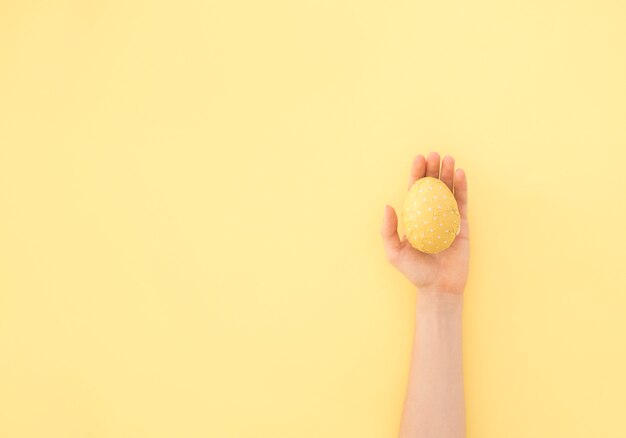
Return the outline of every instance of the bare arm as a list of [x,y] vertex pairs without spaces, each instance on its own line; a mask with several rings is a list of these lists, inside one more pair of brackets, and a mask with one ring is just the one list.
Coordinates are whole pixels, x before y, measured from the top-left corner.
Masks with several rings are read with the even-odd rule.
[[432,437],[447,438],[460,438],[465,436],[465,410],[463,385],[461,331],[462,302],[463,296],[458,294],[420,292],[416,314],[416,329],[408,385],[400,431],[400,438],[428,438]]
[[386,206],[381,232],[388,260],[418,288],[414,342],[410,370],[399,436],[403,438],[465,438],[465,407],[462,362],[462,321],[463,295],[469,267],[469,230],[467,212],[467,181],[464,173],[461,169],[454,170],[454,158],[445,156],[440,168],[440,155],[432,151],[426,160],[421,154],[414,159],[409,186],[416,180],[425,176],[439,177],[453,191],[458,204],[461,217],[461,230],[451,247],[438,254],[425,254],[411,247],[405,238],[400,239],[397,230],[397,216],[393,208]]

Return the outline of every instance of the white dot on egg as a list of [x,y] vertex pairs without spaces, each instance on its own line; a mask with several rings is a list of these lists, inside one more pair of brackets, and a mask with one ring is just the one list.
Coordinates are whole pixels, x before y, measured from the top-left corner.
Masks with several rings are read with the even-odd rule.
[[426,200],[426,198],[423,198],[424,203]]

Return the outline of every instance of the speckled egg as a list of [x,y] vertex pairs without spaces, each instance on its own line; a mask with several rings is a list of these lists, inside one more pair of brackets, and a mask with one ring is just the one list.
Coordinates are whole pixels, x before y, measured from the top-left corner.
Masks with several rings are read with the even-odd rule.
[[412,186],[409,191],[404,204],[403,218],[406,237],[411,246],[423,252],[431,254],[438,253],[448,248],[453,242],[460,229],[460,216],[456,200],[447,185],[437,178],[431,177],[425,177],[416,181]]

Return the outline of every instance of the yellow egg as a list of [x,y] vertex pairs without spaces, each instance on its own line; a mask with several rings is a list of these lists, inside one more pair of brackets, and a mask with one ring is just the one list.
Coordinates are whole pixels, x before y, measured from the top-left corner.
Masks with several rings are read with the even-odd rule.
[[405,201],[403,213],[404,226],[407,239],[412,246],[420,251],[431,254],[436,254],[448,248],[453,242],[460,229],[460,216],[457,203],[452,193],[444,182],[436,178],[430,177],[425,177],[416,181],[410,189]]

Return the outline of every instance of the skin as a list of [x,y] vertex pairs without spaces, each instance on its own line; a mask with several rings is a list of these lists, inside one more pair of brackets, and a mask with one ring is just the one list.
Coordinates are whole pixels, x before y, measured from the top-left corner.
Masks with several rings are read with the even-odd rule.
[[461,228],[452,245],[447,249],[437,254],[427,254],[414,249],[404,237],[400,237],[397,230],[398,223],[397,214],[391,206],[386,204],[381,232],[387,260],[415,286],[418,292],[415,332],[408,383],[399,433],[400,438],[465,438],[465,407],[462,362],[462,320],[463,294],[467,281],[469,266],[469,231],[467,202],[468,196],[466,175],[462,169],[455,169],[454,157],[446,156],[441,160],[438,152],[430,152],[427,157],[417,155],[412,163],[408,187],[421,178],[429,176],[441,179],[453,192],[458,205],[461,218]]

